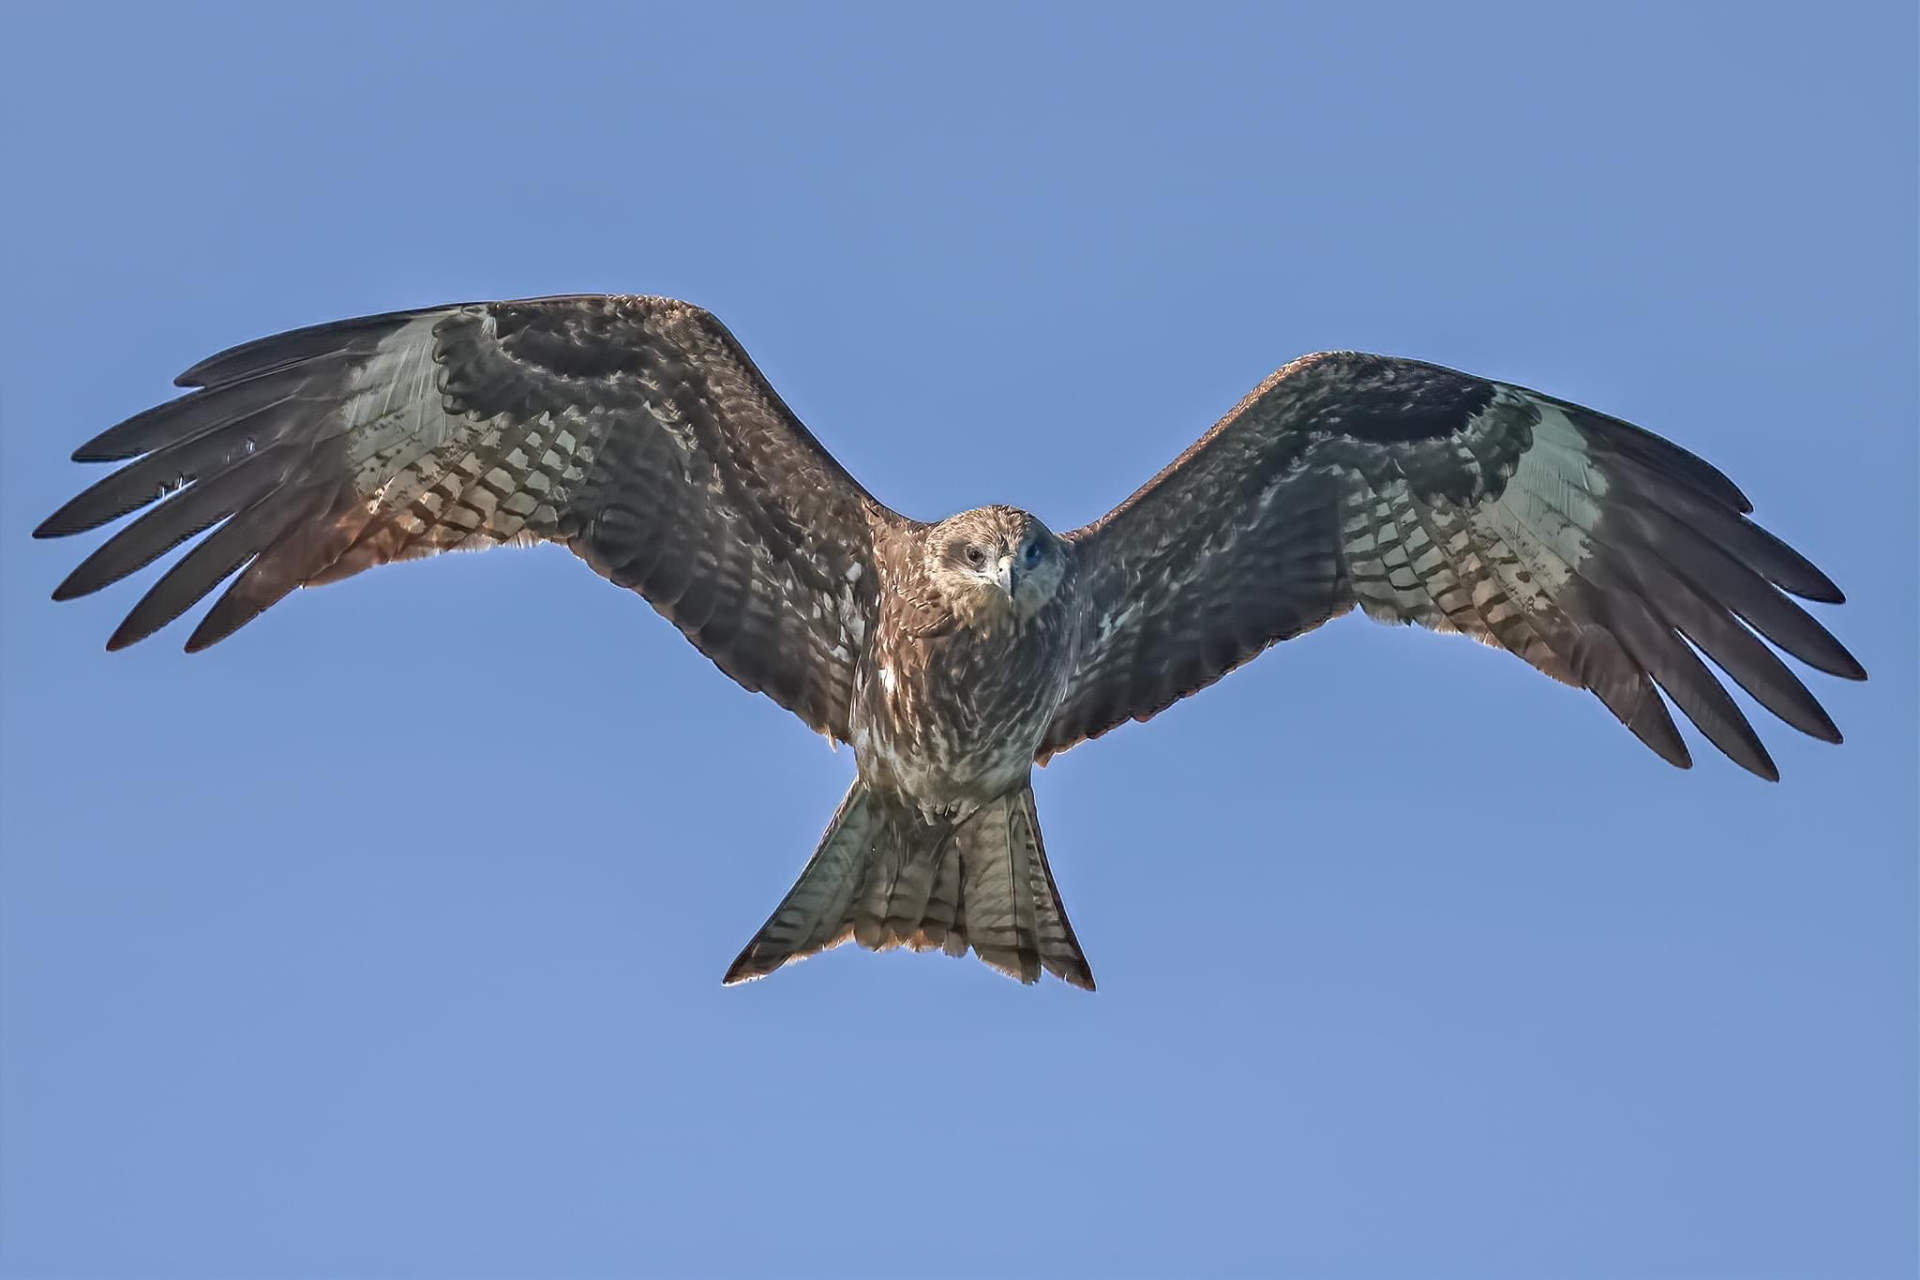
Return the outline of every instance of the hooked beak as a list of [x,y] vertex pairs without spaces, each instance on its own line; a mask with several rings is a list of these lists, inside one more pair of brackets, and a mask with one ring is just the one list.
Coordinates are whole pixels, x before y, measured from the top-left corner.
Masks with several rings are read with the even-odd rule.
[[1019,582],[1019,573],[1013,562],[1013,557],[1005,556],[998,561],[996,583],[1006,594],[1009,599],[1013,598]]

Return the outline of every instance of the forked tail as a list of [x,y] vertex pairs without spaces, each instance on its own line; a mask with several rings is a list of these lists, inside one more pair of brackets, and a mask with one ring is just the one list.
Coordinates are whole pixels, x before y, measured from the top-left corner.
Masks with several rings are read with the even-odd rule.
[[1095,983],[1061,903],[1046,858],[1030,786],[1022,786],[981,807],[958,825],[925,822],[916,814],[876,797],[856,780],[794,887],[725,974],[726,984],[748,980],[851,939],[874,951],[904,945],[918,952],[938,948],[958,957],[971,948],[986,964],[1026,984],[1037,981],[1043,969],[1074,985],[1091,991]]

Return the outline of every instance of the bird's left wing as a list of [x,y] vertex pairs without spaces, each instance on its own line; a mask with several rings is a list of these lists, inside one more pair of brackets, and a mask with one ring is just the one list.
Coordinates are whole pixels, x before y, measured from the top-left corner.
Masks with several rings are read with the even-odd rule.
[[565,544],[615,584],[636,590],[736,681],[769,695],[819,732],[846,738],[851,678],[874,610],[873,531],[899,518],[871,498],[799,423],[724,327],[703,309],[673,299],[590,295],[448,306],[328,324],[259,340],[209,358],[177,379],[195,391],[116,426],[74,452],[77,462],[134,459],[64,505],[35,531],[44,538],[88,530],[160,501],[88,556],[56,590],[56,600],[95,592],[218,523],[154,585],[108,642],[113,649],[149,636],[239,570],[187,641],[190,652],[221,640],[297,587],[330,582],[378,564],[451,550],[539,540]]
[[1843,594],[1809,561],[1745,518],[1752,506],[1729,480],[1697,457],[1635,426],[1539,393],[1415,361],[1353,353],[1310,355],[1278,371],[1168,468],[1101,521],[1069,534],[1085,576],[1082,655],[1068,692],[1037,753],[1041,759],[1131,719],[1144,720],[1263,651],[1358,606],[1375,619],[1463,633],[1513,653],[1555,679],[1591,690],[1645,745],[1682,768],[1691,758],[1656,690],[1657,685],[1721,752],[1769,779],[1778,772],[1741,711],[1693,650],[1700,650],[1773,713],[1802,731],[1836,743],[1841,736],[1822,707],[1756,633],[1819,671],[1863,679],[1862,667],[1788,595],[1837,604]]

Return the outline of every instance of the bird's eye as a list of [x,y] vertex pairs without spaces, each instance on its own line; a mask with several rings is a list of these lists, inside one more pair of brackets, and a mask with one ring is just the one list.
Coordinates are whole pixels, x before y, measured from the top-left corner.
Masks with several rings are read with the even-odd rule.
[[977,567],[984,565],[986,558],[985,552],[978,546],[969,545],[965,549],[964,555],[970,565]]
[[1037,564],[1041,558],[1043,549],[1041,544],[1036,540],[1028,545],[1024,554],[1025,567],[1031,568]]

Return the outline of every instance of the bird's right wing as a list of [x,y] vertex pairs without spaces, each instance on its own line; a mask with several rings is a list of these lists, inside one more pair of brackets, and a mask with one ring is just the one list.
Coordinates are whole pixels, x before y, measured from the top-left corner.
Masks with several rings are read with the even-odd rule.
[[41,537],[81,533],[161,501],[90,554],[54,593],[61,600],[101,589],[218,523],[142,598],[108,644],[114,649],[146,637],[241,570],[187,641],[190,652],[220,641],[297,587],[330,582],[384,562],[512,542],[559,541],[616,584],[639,592],[739,684],[765,692],[820,733],[846,738],[851,679],[875,611],[874,530],[900,519],[869,496],[794,417],[729,333],[705,310],[666,298],[580,296],[451,306],[363,318],[270,336],[212,357],[180,376],[179,385],[202,388],[114,427],[74,452],[75,461],[133,460],[63,506],[35,531]]

